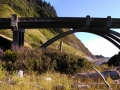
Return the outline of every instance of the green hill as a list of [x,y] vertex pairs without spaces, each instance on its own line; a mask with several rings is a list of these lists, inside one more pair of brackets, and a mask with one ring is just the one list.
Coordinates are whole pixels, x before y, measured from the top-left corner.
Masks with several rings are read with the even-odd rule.
[[[57,17],[57,15],[56,11],[53,6],[50,5],[52,4],[45,2],[47,1],[39,0],[0,0],[0,17],[11,17],[11,14],[16,14],[20,17]],[[50,39],[63,32],[67,31],[69,29],[57,29],[52,28],[48,29],[30,29],[32,30],[27,29],[25,32],[25,45],[26,45],[33,48],[37,48]],[[91,53],[77,37],[73,34],[70,35],[65,37],[55,42],[51,45],[48,47],[51,48],[58,49],[60,41],[63,41],[63,51],[72,52],[73,54],[73,52],[78,55],[84,56],[85,55],[89,56],[94,57]],[[10,30],[0,30],[0,34],[5,37],[8,38],[12,39],[12,31]]]

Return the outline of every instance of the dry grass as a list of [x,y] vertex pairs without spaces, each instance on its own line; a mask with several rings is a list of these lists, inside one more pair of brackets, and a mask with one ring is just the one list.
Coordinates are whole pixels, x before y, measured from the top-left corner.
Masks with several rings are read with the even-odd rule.
[[[71,89],[71,85],[74,83],[81,83],[87,85],[91,86],[90,87],[90,89],[79,89],[82,90],[108,90],[108,89],[101,79],[102,78],[90,78],[92,79],[88,78],[84,79],[80,77],[78,78],[71,78],[71,75],[67,75],[54,72],[49,72],[42,74],[38,74],[34,72],[29,72],[29,74],[25,73],[24,76],[25,77],[18,77],[17,72],[16,70],[16,72],[12,72],[12,74],[10,74],[6,71],[0,67],[0,89],[3,90],[8,90],[9,87],[9,90],[44,90],[41,88],[44,88],[46,90],[52,90],[52,86],[61,85],[65,86],[66,90],[77,90],[75,89]],[[114,83],[112,79],[109,77],[106,79],[108,83],[110,83],[111,86],[113,90],[119,90],[120,88],[120,86]],[[11,77],[10,81],[8,81],[9,77]]]

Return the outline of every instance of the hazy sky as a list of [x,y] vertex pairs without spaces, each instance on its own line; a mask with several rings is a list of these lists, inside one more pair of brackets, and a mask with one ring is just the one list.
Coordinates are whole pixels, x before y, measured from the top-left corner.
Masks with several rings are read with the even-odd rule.
[[[111,16],[113,18],[120,18],[120,0],[44,0],[51,3],[51,5],[53,5],[56,11],[58,16],[61,17],[86,17],[86,15],[90,15],[92,17],[104,17]],[[106,57],[110,57],[119,52],[119,49],[112,44],[110,42],[103,38],[96,35],[82,32],[78,32],[80,33],[75,33],[75,34],[84,44],[94,55],[101,55],[99,54],[106,56]],[[115,31],[120,32],[119,28],[118,30]]]

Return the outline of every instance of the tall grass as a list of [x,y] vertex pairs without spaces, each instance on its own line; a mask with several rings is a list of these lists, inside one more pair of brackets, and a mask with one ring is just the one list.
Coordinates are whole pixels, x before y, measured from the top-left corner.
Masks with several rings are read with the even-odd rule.
[[[0,70],[0,89],[3,90],[7,90],[9,87],[9,90],[44,90],[42,89],[48,90],[52,90],[53,86],[63,86],[67,89],[65,90],[77,90],[73,88],[75,87],[70,87],[75,83],[80,83],[91,86],[90,87],[90,90],[98,90],[96,89],[106,90],[108,89],[101,79],[100,77],[87,78],[77,77],[72,77],[76,71],[76,73],[77,73],[96,72],[91,68],[92,64],[81,58],[80,60],[78,57],[71,54],[67,54],[63,52],[54,51],[51,51],[51,49],[43,51],[34,51],[33,49],[28,50],[27,48],[22,48],[22,47],[18,49],[18,46],[17,48],[13,47],[12,49],[16,49],[16,51],[13,51],[9,50],[5,52],[4,53],[4,59],[0,60],[0,65],[1,63]],[[120,89],[120,87],[116,84],[114,82],[110,77],[107,77],[106,79],[110,84],[113,90],[116,90]],[[24,70],[24,75],[23,77],[19,77],[17,73],[18,73],[18,71],[21,67],[22,64],[25,67],[23,68],[22,66],[23,72]],[[56,68],[57,63],[49,63],[50,58],[50,56],[53,61],[57,59],[60,65],[59,59],[62,63],[60,64],[62,64],[60,68],[59,64]],[[107,65],[104,65],[100,67],[99,66],[95,67],[100,71],[105,70],[103,69],[108,68]],[[64,68],[63,69],[64,65],[68,66],[70,67]],[[87,89],[80,89],[83,90],[89,90]],[[83,64],[83,67],[80,67],[82,66]],[[54,69],[51,68],[55,67],[54,68]],[[79,59],[78,61],[76,60]],[[78,63],[75,62],[77,61]],[[79,66],[76,65],[78,64]],[[66,73],[68,74],[63,74]],[[39,59],[40,57],[40,61]],[[43,63],[42,61],[43,59]],[[4,69],[3,67],[4,65]],[[70,74],[69,72],[70,70]]]
[[[90,89],[79,89],[82,90],[108,90],[108,89],[101,79],[102,78],[95,78],[97,79],[90,78],[92,79],[88,78],[83,80],[83,79],[79,77],[80,78],[75,79],[71,78],[71,75],[62,74],[55,72],[47,72],[42,74],[38,74],[34,72],[30,72],[28,73],[24,72],[24,77],[20,77],[17,75],[17,71],[12,72],[10,73],[5,70],[1,67],[0,68],[0,89],[3,90],[9,90],[7,89],[12,90],[44,90],[42,89],[49,90],[53,90],[52,87],[55,86],[59,85],[60,87],[60,85],[65,87],[66,89],[67,90],[79,90],[77,89],[72,89],[71,85],[76,82],[77,83],[81,83],[87,85],[91,86],[90,87]],[[106,80],[109,82],[113,90],[118,90],[120,89],[119,85],[115,84],[114,83],[110,77],[109,76]],[[48,80],[47,79],[47,78],[52,78]],[[9,79],[10,76],[10,81]]]
[[[6,71],[5,71],[0,68],[0,78],[1,82],[0,87],[1,90],[8,90],[9,87],[9,90],[42,90],[42,88],[46,89],[47,90],[51,90],[52,86],[57,85],[63,85],[68,87],[65,87],[69,90],[70,88],[70,83],[72,82],[71,79],[69,79],[67,75],[53,72],[49,72],[41,74],[39,74],[39,75],[35,73],[35,72],[24,75],[24,77],[20,77],[16,74],[18,73],[13,73],[8,75]],[[47,80],[46,78],[51,78],[51,80]],[[8,78],[11,77],[10,81],[8,81]]]

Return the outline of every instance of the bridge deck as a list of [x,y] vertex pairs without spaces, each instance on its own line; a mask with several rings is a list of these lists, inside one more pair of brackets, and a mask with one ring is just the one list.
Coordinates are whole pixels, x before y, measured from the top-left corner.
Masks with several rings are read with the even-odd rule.
[[[44,18],[34,18],[30,17],[28,18],[18,18],[18,26],[28,29],[31,28],[82,28],[84,27],[86,22],[86,18],[82,17],[60,17]],[[105,27],[107,23],[107,18],[90,18],[90,26],[88,27],[93,28],[98,28]],[[8,29],[12,28],[11,25],[11,18],[0,18],[0,29]],[[120,18],[111,18],[111,28],[120,28]]]

